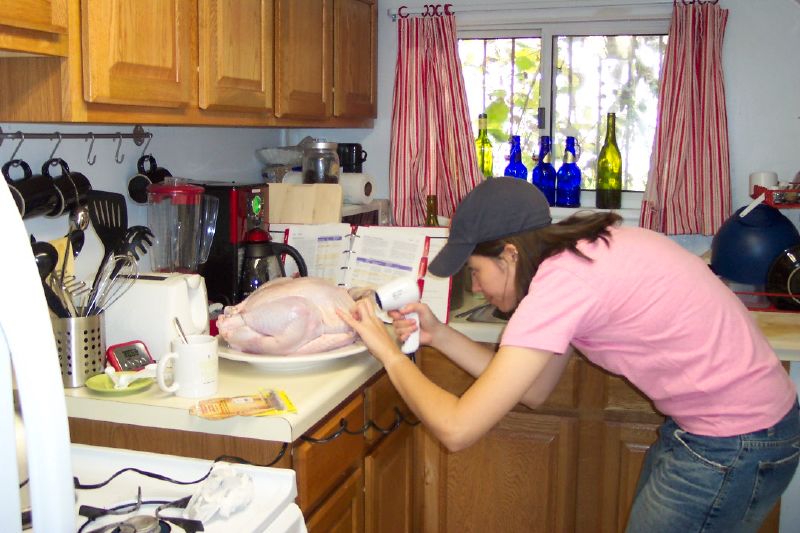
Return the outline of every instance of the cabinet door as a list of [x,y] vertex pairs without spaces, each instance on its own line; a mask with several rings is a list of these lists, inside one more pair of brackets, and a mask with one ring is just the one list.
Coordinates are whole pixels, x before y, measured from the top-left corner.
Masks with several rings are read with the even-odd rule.
[[13,51],[36,54],[67,56],[67,11],[66,0],[0,0],[0,49],[6,52]]
[[577,463],[577,418],[538,415],[530,413],[512,412],[474,445],[458,453],[449,453],[425,430],[421,431],[421,464],[423,484],[419,503],[423,524],[421,530],[429,532],[497,531],[498,525],[508,532],[545,533],[574,530],[574,511]]
[[376,117],[376,45],[377,8],[374,0],[335,0],[334,23],[334,117]]
[[190,0],[82,0],[82,34],[84,97],[87,102],[130,105],[143,105],[163,107],[178,107],[189,103],[193,88],[191,45],[192,23],[196,18],[192,12],[195,4]]
[[[362,464],[364,449],[364,437],[357,430],[364,426],[364,404],[362,396],[358,396],[329,417],[327,421],[310,435],[317,442],[307,441],[294,447],[292,453],[298,491],[297,503],[305,515],[319,506],[350,473]],[[350,431],[342,431],[342,420]]]
[[602,481],[600,485],[602,501],[599,506],[601,517],[599,530],[611,532],[624,532],[634,498],[639,476],[647,450],[657,437],[657,425],[605,422],[603,457]]
[[332,113],[332,13],[332,0],[276,0],[275,19],[275,113],[277,117],[306,118],[328,118]]
[[359,467],[307,520],[306,525],[308,533],[363,533],[364,529],[363,522],[363,513],[364,489],[363,470]]
[[66,34],[66,0],[0,0],[0,25],[21,28],[54,34]]
[[411,426],[403,424],[385,438],[365,460],[365,492],[366,496],[365,515],[366,533],[412,533],[413,443],[413,430]]
[[201,0],[199,6],[199,106],[203,109],[216,109],[221,108],[266,111],[272,110],[273,68],[273,0]]

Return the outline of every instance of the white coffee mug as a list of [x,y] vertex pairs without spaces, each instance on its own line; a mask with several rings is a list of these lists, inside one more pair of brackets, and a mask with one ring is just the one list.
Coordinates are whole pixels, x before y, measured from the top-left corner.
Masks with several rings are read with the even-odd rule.
[[764,187],[768,189],[776,189],[778,184],[778,176],[776,172],[768,171],[757,171],[759,172],[754,172],[749,175],[749,189],[751,197],[754,193],[754,188],[756,185]]
[[[174,393],[179,397],[190,398],[201,398],[213,396],[217,392],[218,372],[218,345],[217,338],[210,335],[188,335],[186,344],[180,339],[173,340],[171,344],[173,351],[163,356],[158,360],[156,375],[158,384],[162,391]],[[167,369],[172,361],[172,382],[169,386],[166,382]]]

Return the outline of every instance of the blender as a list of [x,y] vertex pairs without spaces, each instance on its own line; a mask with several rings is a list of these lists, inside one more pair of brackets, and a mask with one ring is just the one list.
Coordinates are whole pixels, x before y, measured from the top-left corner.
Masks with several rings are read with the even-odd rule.
[[155,242],[150,251],[151,265],[153,272],[168,272],[197,273],[200,265],[208,259],[216,227],[217,214],[219,201],[216,197],[204,194],[204,187],[189,183],[182,179],[167,177],[163,182],[151,184],[147,187],[147,215],[148,225],[155,236]]

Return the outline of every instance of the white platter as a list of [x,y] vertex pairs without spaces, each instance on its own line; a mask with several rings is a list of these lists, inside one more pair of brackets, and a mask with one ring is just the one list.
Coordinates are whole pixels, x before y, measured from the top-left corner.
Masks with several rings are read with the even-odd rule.
[[236,361],[246,362],[263,370],[278,371],[298,371],[328,364],[343,358],[365,352],[366,348],[363,343],[358,342],[326,352],[295,355],[270,355],[252,354],[239,351],[233,349],[221,340],[218,353],[220,358]]

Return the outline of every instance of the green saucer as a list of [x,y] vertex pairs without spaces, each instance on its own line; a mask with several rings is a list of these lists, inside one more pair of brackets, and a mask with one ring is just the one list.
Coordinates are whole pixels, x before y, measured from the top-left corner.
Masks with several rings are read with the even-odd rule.
[[134,393],[147,388],[154,382],[154,378],[140,378],[130,383],[127,388],[116,389],[112,380],[107,374],[99,374],[89,378],[85,383],[86,387],[95,392],[111,395],[122,395]]

